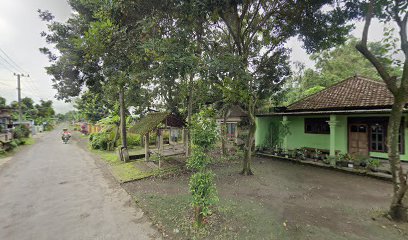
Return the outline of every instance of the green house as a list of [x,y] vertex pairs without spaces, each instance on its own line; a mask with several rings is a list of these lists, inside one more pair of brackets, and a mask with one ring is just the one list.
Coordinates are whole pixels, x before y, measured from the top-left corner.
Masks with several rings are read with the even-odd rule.
[[[393,102],[393,96],[383,83],[355,75],[328,88],[283,108],[270,113],[257,115],[256,146],[260,148],[268,147],[272,148],[276,146],[288,151],[302,148],[317,149],[332,156],[346,153],[363,156],[381,158],[387,158],[387,150],[386,141],[388,120]],[[408,109],[405,110],[401,124],[400,137],[400,152],[402,160],[408,161]]]

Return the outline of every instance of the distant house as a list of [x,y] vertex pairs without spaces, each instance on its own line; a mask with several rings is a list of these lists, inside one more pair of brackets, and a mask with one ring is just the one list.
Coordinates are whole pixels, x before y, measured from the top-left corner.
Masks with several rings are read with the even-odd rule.
[[[393,101],[393,96],[384,83],[362,77],[356,76],[347,79],[319,92],[292,104],[281,110],[257,116],[256,145],[260,147],[273,143],[279,143],[280,147],[286,150],[305,148],[319,149],[332,156],[341,153],[382,158],[387,158],[387,149],[386,142],[388,121]],[[402,160],[408,161],[408,109],[405,108],[400,130],[400,151]],[[271,141],[275,138],[280,138],[280,141]]]
[[[229,141],[234,142],[238,144],[241,142],[239,138],[239,135],[244,131],[242,127],[241,126],[248,117],[247,113],[240,107],[236,105],[235,105],[233,106],[232,106],[226,119],[226,136]],[[224,120],[223,116],[218,116],[216,120],[218,125],[222,127]]]
[[10,142],[13,138],[12,130],[13,126],[12,118],[12,114],[10,109],[2,108],[0,108],[0,150],[3,146],[3,144]]

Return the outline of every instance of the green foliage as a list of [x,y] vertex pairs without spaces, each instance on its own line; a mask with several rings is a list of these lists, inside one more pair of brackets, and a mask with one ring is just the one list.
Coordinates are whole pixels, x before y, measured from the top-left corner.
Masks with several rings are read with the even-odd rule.
[[128,146],[140,146],[141,144],[141,136],[137,134],[127,134],[127,140]]
[[15,148],[19,145],[19,143],[18,139],[13,139],[10,143],[9,142],[10,146],[12,149]]
[[90,122],[94,123],[108,116],[109,112],[109,108],[113,108],[112,107],[102,95],[98,93],[93,93],[89,91],[86,91],[86,92],[82,94],[80,98],[77,98],[74,105],[76,109],[78,109],[79,114],[86,120]]
[[[284,104],[287,105],[326,88],[338,82],[353,76],[358,75],[380,81],[381,79],[375,68],[373,66],[366,58],[359,53],[355,47],[358,42],[357,38],[351,38],[344,44],[331,49],[312,54],[311,59],[315,61],[316,65],[315,66],[316,70],[310,69],[305,69],[304,65],[297,63],[295,72],[288,81],[285,96]],[[369,42],[369,47],[373,52],[373,54],[380,57],[387,68],[394,74],[400,77],[402,69],[385,58],[389,52],[385,43],[381,42]]]
[[215,113],[213,109],[208,108],[202,110],[198,113],[193,116],[192,121],[190,128],[192,139],[193,144],[207,150],[213,146],[217,140],[219,136],[217,129],[217,124],[215,120]]
[[26,127],[27,126],[22,125],[20,126],[16,126],[13,130],[13,137],[16,139],[20,139],[29,137],[30,131],[31,130]]
[[6,99],[5,98],[0,96],[0,108],[2,108],[6,107]]
[[213,182],[214,174],[210,171],[206,170],[212,159],[208,155],[208,151],[213,147],[218,137],[217,126],[214,116],[215,116],[214,110],[205,108],[193,116],[190,128],[192,139],[193,140],[192,153],[188,160],[187,167],[198,172],[191,176],[189,185],[190,187],[190,191],[193,197],[192,205],[195,209],[195,222],[198,227],[202,224],[203,217],[205,217],[211,213],[210,208],[218,199],[216,190]]
[[211,206],[218,202],[217,192],[215,187],[214,180],[214,174],[210,171],[203,172],[199,172],[192,175],[190,179],[189,187],[193,197],[192,202],[192,207],[199,207],[201,211],[200,214],[205,217],[211,214]]
[[109,143],[113,141],[113,138],[111,133],[107,132],[98,132],[100,133],[95,133],[90,135],[90,144],[93,149],[108,150],[108,147]]
[[188,168],[193,170],[200,171],[201,171],[207,168],[207,167],[212,161],[212,159],[204,152],[203,148],[202,148],[195,145],[192,148],[192,155],[188,158],[187,165]]
[[381,161],[379,159],[375,159],[371,158],[372,159],[369,159],[367,163],[368,163],[368,166],[373,168],[377,168],[381,165]]

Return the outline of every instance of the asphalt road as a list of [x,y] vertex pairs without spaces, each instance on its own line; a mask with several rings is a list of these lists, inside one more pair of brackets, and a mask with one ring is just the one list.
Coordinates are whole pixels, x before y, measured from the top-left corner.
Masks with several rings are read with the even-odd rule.
[[50,239],[157,239],[160,235],[150,224],[141,210],[134,206],[130,196],[115,182],[105,172],[91,155],[76,144],[75,137],[66,145],[62,143],[58,129],[40,137],[35,144],[24,149],[0,167],[0,240]]

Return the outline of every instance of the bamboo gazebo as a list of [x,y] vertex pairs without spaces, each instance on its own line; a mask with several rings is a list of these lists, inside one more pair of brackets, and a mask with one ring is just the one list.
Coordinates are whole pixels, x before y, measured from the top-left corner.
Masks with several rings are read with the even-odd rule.
[[[144,137],[145,160],[148,161],[151,153],[155,152],[163,156],[167,156],[172,155],[181,154],[185,153],[185,144],[179,145],[178,144],[179,140],[179,135],[185,135],[180,133],[181,131],[184,132],[185,123],[182,119],[178,117],[174,114],[167,112],[155,112],[153,113],[148,113],[138,121],[131,127],[135,134],[139,134]],[[157,134],[157,142],[155,151],[153,151],[149,147],[150,134],[155,133]],[[164,131],[169,131],[169,148],[165,149],[164,138]],[[180,147],[176,148],[177,144],[178,145]],[[183,139],[184,142],[184,136]]]

